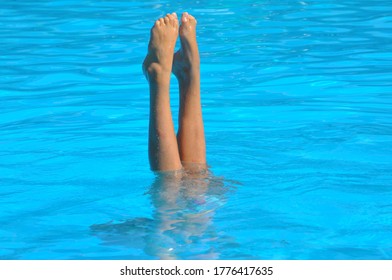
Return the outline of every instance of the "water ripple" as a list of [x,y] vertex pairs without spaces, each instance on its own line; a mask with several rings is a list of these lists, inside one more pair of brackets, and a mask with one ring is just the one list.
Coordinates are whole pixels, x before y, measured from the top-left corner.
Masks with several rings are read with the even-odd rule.
[[[2,50],[0,54],[0,201],[4,208],[0,215],[0,258],[157,258],[165,239],[178,250],[177,258],[276,258],[297,258],[390,259],[390,225],[392,157],[392,76],[391,5],[385,1],[271,1],[200,0],[184,4],[173,1],[22,1],[4,0],[0,9],[0,35]],[[215,181],[224,186],[230,178],[243,183],[233,192],[183,197],[187,190],[182,190],[173,213],[161,208],[171,206],[154,194],[153,204],[144,194],[154,177],[148,170],[147,145],[149,96],[148,87],[140,67],[147,48],[150,28],[154,20],[168,12],[186,10],[196,15],[198,20],[198,39],[201,55],[203,109],[208,147],[208,159],[214,173],[228,178]],[[161,217],[168,217],[173,224],[159,240],[162,244],[140,247],[155,238]],[[178,86],[173,78],[171,95],[174,119],[177,124]],[[203,233],[203,220],[208,226]],[[185,239],[184,233],[195,234]]]

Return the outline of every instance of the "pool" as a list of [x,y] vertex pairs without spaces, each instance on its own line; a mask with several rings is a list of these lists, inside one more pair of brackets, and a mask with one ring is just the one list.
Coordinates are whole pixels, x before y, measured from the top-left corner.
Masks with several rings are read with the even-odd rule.
[[[0,61],[0,259],[392,259],[392,29],[392,4],[386,1],[335,0],[307,1],[196,1],[186,5],[171,1],[15,1],[4,0],[0,9],[1,54]],[[150,27],[155,19],[170,11],[193,13],[198,19],[198,39],[201,55],[202,97],[210,175],[206,178],[178,182],[172,178],[157,176],[149,170],[147,150],[149,96],[147,83],[142,75],[141,64],[146,52]],[[177,120],[178,88],[173,76],[171,97],[175,124]]]

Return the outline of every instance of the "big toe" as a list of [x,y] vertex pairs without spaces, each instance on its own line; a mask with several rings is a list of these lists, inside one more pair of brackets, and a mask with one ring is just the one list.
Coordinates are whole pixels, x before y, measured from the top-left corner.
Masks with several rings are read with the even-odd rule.
[[193,16],[186,12],[185,11],[182,15],[181,19],[181,23],[186,25],[190,24],[193,25],[191,24],[196,24],[196,20]]

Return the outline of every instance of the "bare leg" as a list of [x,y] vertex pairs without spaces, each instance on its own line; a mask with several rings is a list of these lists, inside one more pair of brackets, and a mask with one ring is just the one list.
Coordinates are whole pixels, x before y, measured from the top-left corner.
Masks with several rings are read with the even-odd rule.
[[150,91],[150,108],[149,131],[149,157],[151,169],[159,171],[176,170],[181,169],[182,167],[179,155],[178,146],[173,124],[170,106],[169,87],[170,89],[170,78],[172,69],[174,48],[178,34],[178,20],[176,14],[174,13],[156,21],[151,31],[151,35],[148,49],[148,53],[143,63],[143,69],[149,83]]
[[179,29],[179,34],[181,42],[181,48],[174,56],[173,72],[176,76],[179,82],[180,96],[179,123],[179,128],[177,136],[180,158],[185,168],[197,165],[205,169],[206,161],[206,152],[204,130],[202,115],[200,96],[200,61],[198,47],[196,40],[196,22],[195,18],[187,13],[183,13],[181,20],[181,25]]

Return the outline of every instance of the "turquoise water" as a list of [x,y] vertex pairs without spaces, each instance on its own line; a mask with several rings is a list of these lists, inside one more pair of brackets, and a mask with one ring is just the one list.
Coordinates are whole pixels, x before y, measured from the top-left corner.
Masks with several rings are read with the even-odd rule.
[[[392,4],[387,1],[338,0],[302,1],[195,1],[189,4],[179,4],[175,1],[5,1],[0,6],[0,111],[0,259],[345,259],[392,259]],[[202,94],[208,158],[212,174],[206,178],[177,181],[173,178],[157,178],[149,169],[147,156],[148,88],[141,71],[141,64],[146,51],[150,28],[155,19],[171,11],[187,11],[197,16],[202,68]],[[171,97],[175,124],[178,110],[178,89],[173,76]]]

